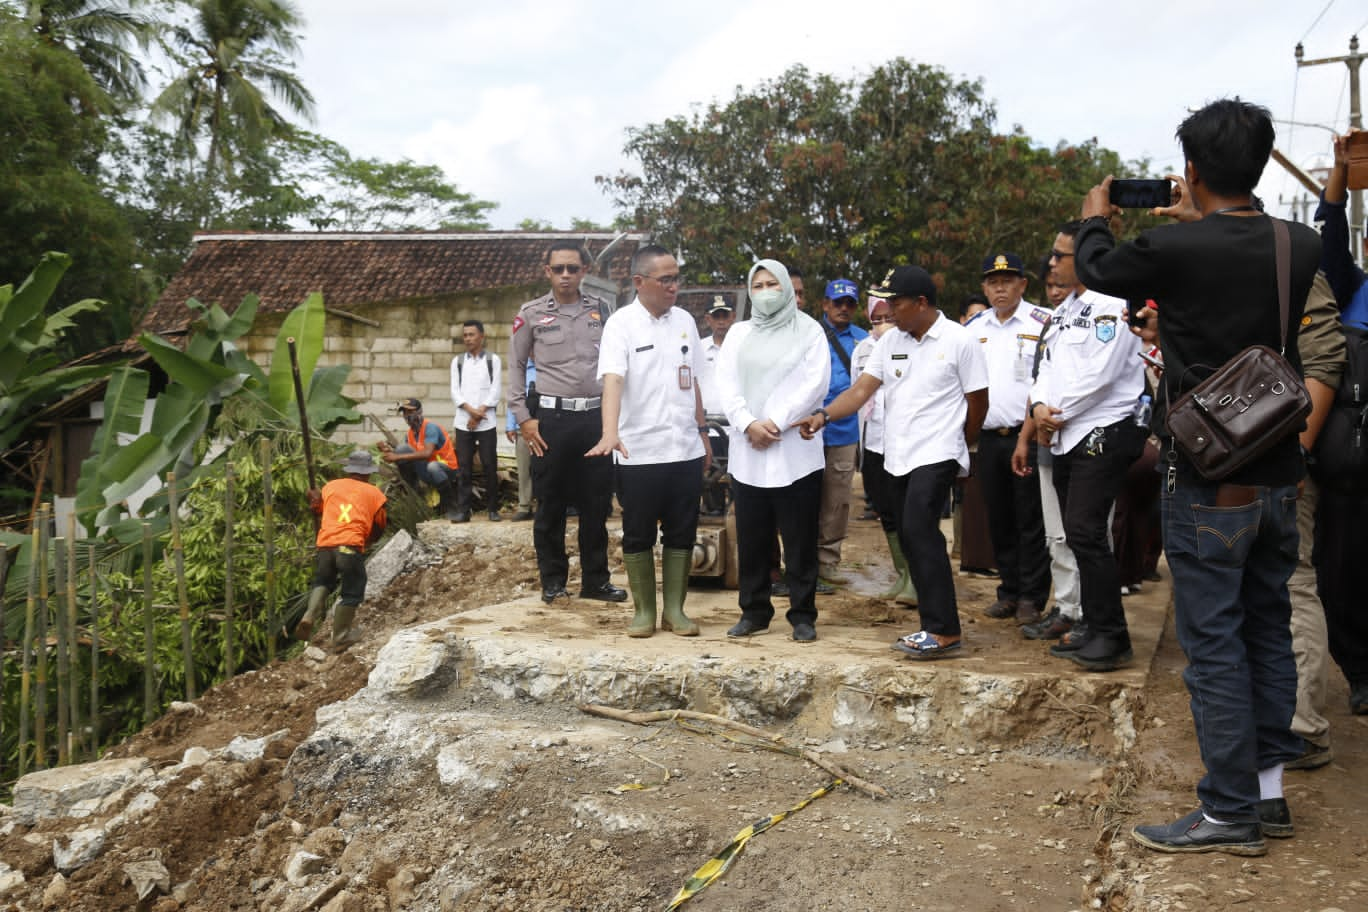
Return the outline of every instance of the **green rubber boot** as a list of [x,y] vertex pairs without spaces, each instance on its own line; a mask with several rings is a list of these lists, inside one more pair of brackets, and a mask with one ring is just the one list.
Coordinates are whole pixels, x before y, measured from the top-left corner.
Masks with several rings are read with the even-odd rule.
[[698,636],[700,631],[698,625],[686,616],[683,609],[692,559],[692,549],[662,549],[662,576],[663,606],[661,628],[681,636]]
[[353,630],[352,625],[358,606],[339,604],[334,608],[331,645],[336,650],[343,650],[359,639],[359,635]]
[[628,631],[628,637],[640,638],[651,637],[655,631],[657,610],[656,597],[655,564],[653,551],[624,554],[623,558],[635,609],[635,613]]
[[899,536],[897,532],[885,532],[888,543],[894,567],[898,572],[898,576],[891,588],[885,592],[880,594],[880,598],[893,599],[902,604],[913,606],[918,605],[918,596],[915,588],[911,580],[908,565],[904,554],[901,549]]
[[316,586],[309,591],[306,612],[296,627],[293,634],[295,639],[307,642],[311,637],[314,626],[320,622],[326,613],[326,601],[329,591],[326,587]]

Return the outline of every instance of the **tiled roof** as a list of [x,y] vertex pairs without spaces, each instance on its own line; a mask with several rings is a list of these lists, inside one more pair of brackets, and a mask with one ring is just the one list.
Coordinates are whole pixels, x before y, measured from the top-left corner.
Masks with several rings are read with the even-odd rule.
[[[141,329],[167,335],[184,332],[191,313],[184,305],[188,298],[219,304],[231,312],[249,292],[259,295],[261,312],[287,312],[313,292],[322,291],[327,306],[346,310],[361,304],[426,298],[517,285],[533,285],[546,282],[541,267],[547,247],[556,240],[583,241],[596,258],[617,236],[610,233],[523,232],[442,233],[233,233],[198,234],[190,257],[143,318]],[[609,255],[609,276],[620,283],[629,277],[631,257],[646,235],[625,234]]]

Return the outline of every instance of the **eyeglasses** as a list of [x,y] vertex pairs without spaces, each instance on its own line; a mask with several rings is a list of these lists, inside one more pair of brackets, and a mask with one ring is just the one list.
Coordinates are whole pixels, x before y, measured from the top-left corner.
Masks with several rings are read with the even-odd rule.
[[1057,250],[1051,250],[1051,257],[1062,260],[1062,259],[1074,256],[1074,253],[1068,253]]
[[670,287],[677,287],[681,280],[680,274],[674,274],[658,276],[642,275],[639,277],[644,278],[653,279],[663,286]]
[[868,321],[872,324],[881,324],[889,322],[892,320],[891,316],[883,315],[878,316],[871,316]]
[[845,309],[852,309],[857,306],[857,302],[852,299],[846,298],[842,298],[832,302],[833,306]]
[[583,266],[576,264],[557,264],[546,267],[553,273],[559,275],[564,274],[575,275],[581,272]]

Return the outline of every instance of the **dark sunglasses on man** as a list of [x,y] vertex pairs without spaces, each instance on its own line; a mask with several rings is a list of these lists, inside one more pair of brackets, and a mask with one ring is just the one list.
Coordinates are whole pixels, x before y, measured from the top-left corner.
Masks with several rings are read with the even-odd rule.
[[581,272],[582,266],[578,264],[557,264],[548,266],[548,269],[555,274],[560,275],[564,274],[575,275]]

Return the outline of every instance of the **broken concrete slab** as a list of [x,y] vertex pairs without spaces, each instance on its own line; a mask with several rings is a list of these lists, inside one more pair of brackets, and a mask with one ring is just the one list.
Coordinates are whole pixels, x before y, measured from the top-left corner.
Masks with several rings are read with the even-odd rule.
[[64,816],[87,817],[98,812],[116,794],[152,775],[150,763],[144,757],[114,760],[106,760],[39,771],[24,776],[15,785],[13,795],[14,817],[23,825],[32,825],[39,820]]

